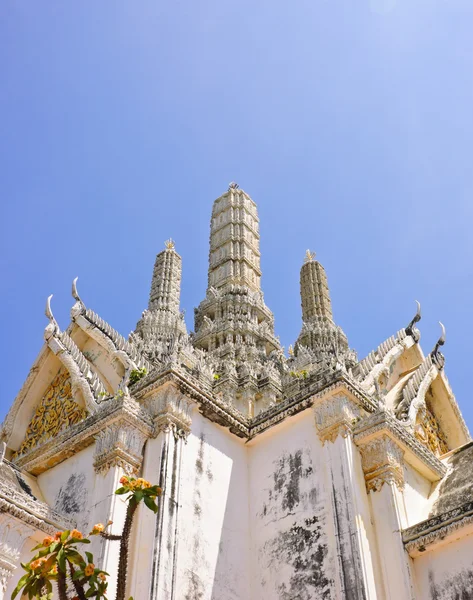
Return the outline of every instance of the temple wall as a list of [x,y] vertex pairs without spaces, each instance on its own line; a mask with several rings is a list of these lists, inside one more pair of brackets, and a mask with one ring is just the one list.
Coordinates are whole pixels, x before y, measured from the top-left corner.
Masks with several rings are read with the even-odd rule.
[[251,565],[252,600],[303,600],[336,599],[336,563],[334,536],[329,510],[331,503],[327,489],[323,461],[323,450],[315,429],[313,411],[305,411],[256,438],[250,445],[250,520],[252,540]]
[[432,484],[417,471],[405,463],[404,468],[405,481],[404,496],[404,501],[407,523],[402,523],[403,529],[427,519],[430,505],[429,499],[431,492]]
[[246,600],[250,598],[249,579],[244,574],[249,572],[249,547],[247,447],[243,441],[229,434],[227,430],[207,420],[196,411],[193,416],[192,430],[182,454],[181,487],[178,533],[178,547],[176,600]]
[[414,559],[414,566],[413,570],[416,586],[416,600],[470,600],[473,596],[473,532],[466,537],[462,537],[463,533],[459,531],[458,538],[447,544],[441,545],[436,549],[428,551],[423,555]]
[[93,519],[93,502],[96,476],[93,465],[94,445],[91,445],[73,456],[60,463],[38,476],[37,480],[45,501],[49,505],[59,513],[76,521],[78,529],[84,533],[88,533],[88,529]]

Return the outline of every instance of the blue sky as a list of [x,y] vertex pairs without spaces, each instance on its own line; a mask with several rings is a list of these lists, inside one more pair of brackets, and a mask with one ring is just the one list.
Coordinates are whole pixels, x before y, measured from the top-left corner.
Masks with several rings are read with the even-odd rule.
[[205,295],[210,211],[213,201],[235,179],[258,203],[261,221],[263,284],[267,304],[275,313],[276,329],[286,347],[297,338],[300,326],[299,269],[309,246],[327,269],[336,319],[361,357],[410,321],[418,298],[423,304],[422,345],[429,352],[439,334],[438,319],[447,326],[446,370],[468,424],[473,428],[473,410],[470,398],[471,345],[473,336],[472,194],[473,190],[473,3],[469,0],[270,0],[81,1],[45,0],[41,2],[5,1],[0,4],[0,146],[2,215],[0,239],[2,326],[0,419],[13,400],[42,344],[45,297],[54,292],[53,307],[60,326],[67,327],[72,300],[69,286],[76,275],[83,300],[124,335],[133,329],[146,305],[154,257],[171,235],[184,261],[182,304],[190,330],[194,308]]

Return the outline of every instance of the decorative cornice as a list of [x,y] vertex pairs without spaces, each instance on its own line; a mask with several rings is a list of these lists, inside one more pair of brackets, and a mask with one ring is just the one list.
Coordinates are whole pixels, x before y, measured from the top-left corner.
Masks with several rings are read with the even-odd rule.
[[449,534],[453,533],[460,529],[473,524],[473,501],[464,504],[457,508],[421,522],[403,531],[402,536],[406,549],[410,555],[425,552],[427,547],[446,538]]
[[40,501],[31,497],[27,494],[16,489],[12,486],[5,483],[5,481],[0,481],[0,513],[7,513],[36,529],[49,533],[57,531],[59,529],[70,529],[75,527],[76,522],[56,512],[52,508]]
[[56,437],[17,459],[14,463],[28,472],[35,474],[41,473],[71,456],[80,450],[94,443],[96,437],[108,426],[118,421],[132,425],[137,430],[149,438],[153,433],[153,425],[150,416],[133,400],[126,396],[120,399],[112,399],[102,403],[98,411],[81,422],[73,426]]
[[197,403],[202,413],[209,419],[229,428],[231,432],[240,437],[248,437],[250,420],[246,417],[232,405],[215,396],[190,374],[185,372],[182,368],[173,366],[146,377],[133,388],[133,395],[139,401],[143,401],[167,383],[173,383],[183,394]]
[[405,458],[407,462],[411,462],[412,456],[421,463],[429,471],[431,480],[437,480],[442,478],[447,472],[447,467],[431,452],[414,437],[396,418],[386,411],[380,411],[375,414],[360,422],[355,429],[354,436],[355,443],[359,446],[364,446],[372,439],[386,434],[399,444],[401,449],[406,453]]

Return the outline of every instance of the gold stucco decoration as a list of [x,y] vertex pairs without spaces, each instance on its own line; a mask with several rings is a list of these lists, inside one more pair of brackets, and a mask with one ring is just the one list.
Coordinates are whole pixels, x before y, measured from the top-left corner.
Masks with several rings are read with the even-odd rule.
[[423,411],[423,415],[419,419],[416,427],[415,434],[416,438],[423,444],[429,448],[436,456],[440,456],[450,451],[445,436],[434,413],[427,403],[425,411]]
[[73,399],[70,377],[68,371],[62,370],[56,376],[50,385],[42,399],[27,429],[25,439],[17,453],[14,454],[13,458],[25,454],[33,448],[43,443],[52,438],[68,427],[85,419],[87,415],[87,411],[79,406]]

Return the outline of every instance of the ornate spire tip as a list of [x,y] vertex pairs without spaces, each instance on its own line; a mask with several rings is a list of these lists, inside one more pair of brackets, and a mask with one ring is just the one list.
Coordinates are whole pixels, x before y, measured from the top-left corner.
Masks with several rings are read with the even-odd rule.
[[231,182],[228,187],[228,190],[235,190],[239,189],[240,186],[235,182]]
[[174,239],[173,241],[171,237],[170,239],[166,240],[165,245],[166,249],[170,249],[171,250],[175,249],[175,244]]
[[313,262],[314,258],[315,258],[316,254],[315,252],[311,252],[308,248],[308,250],[306,250],[305,263]]

